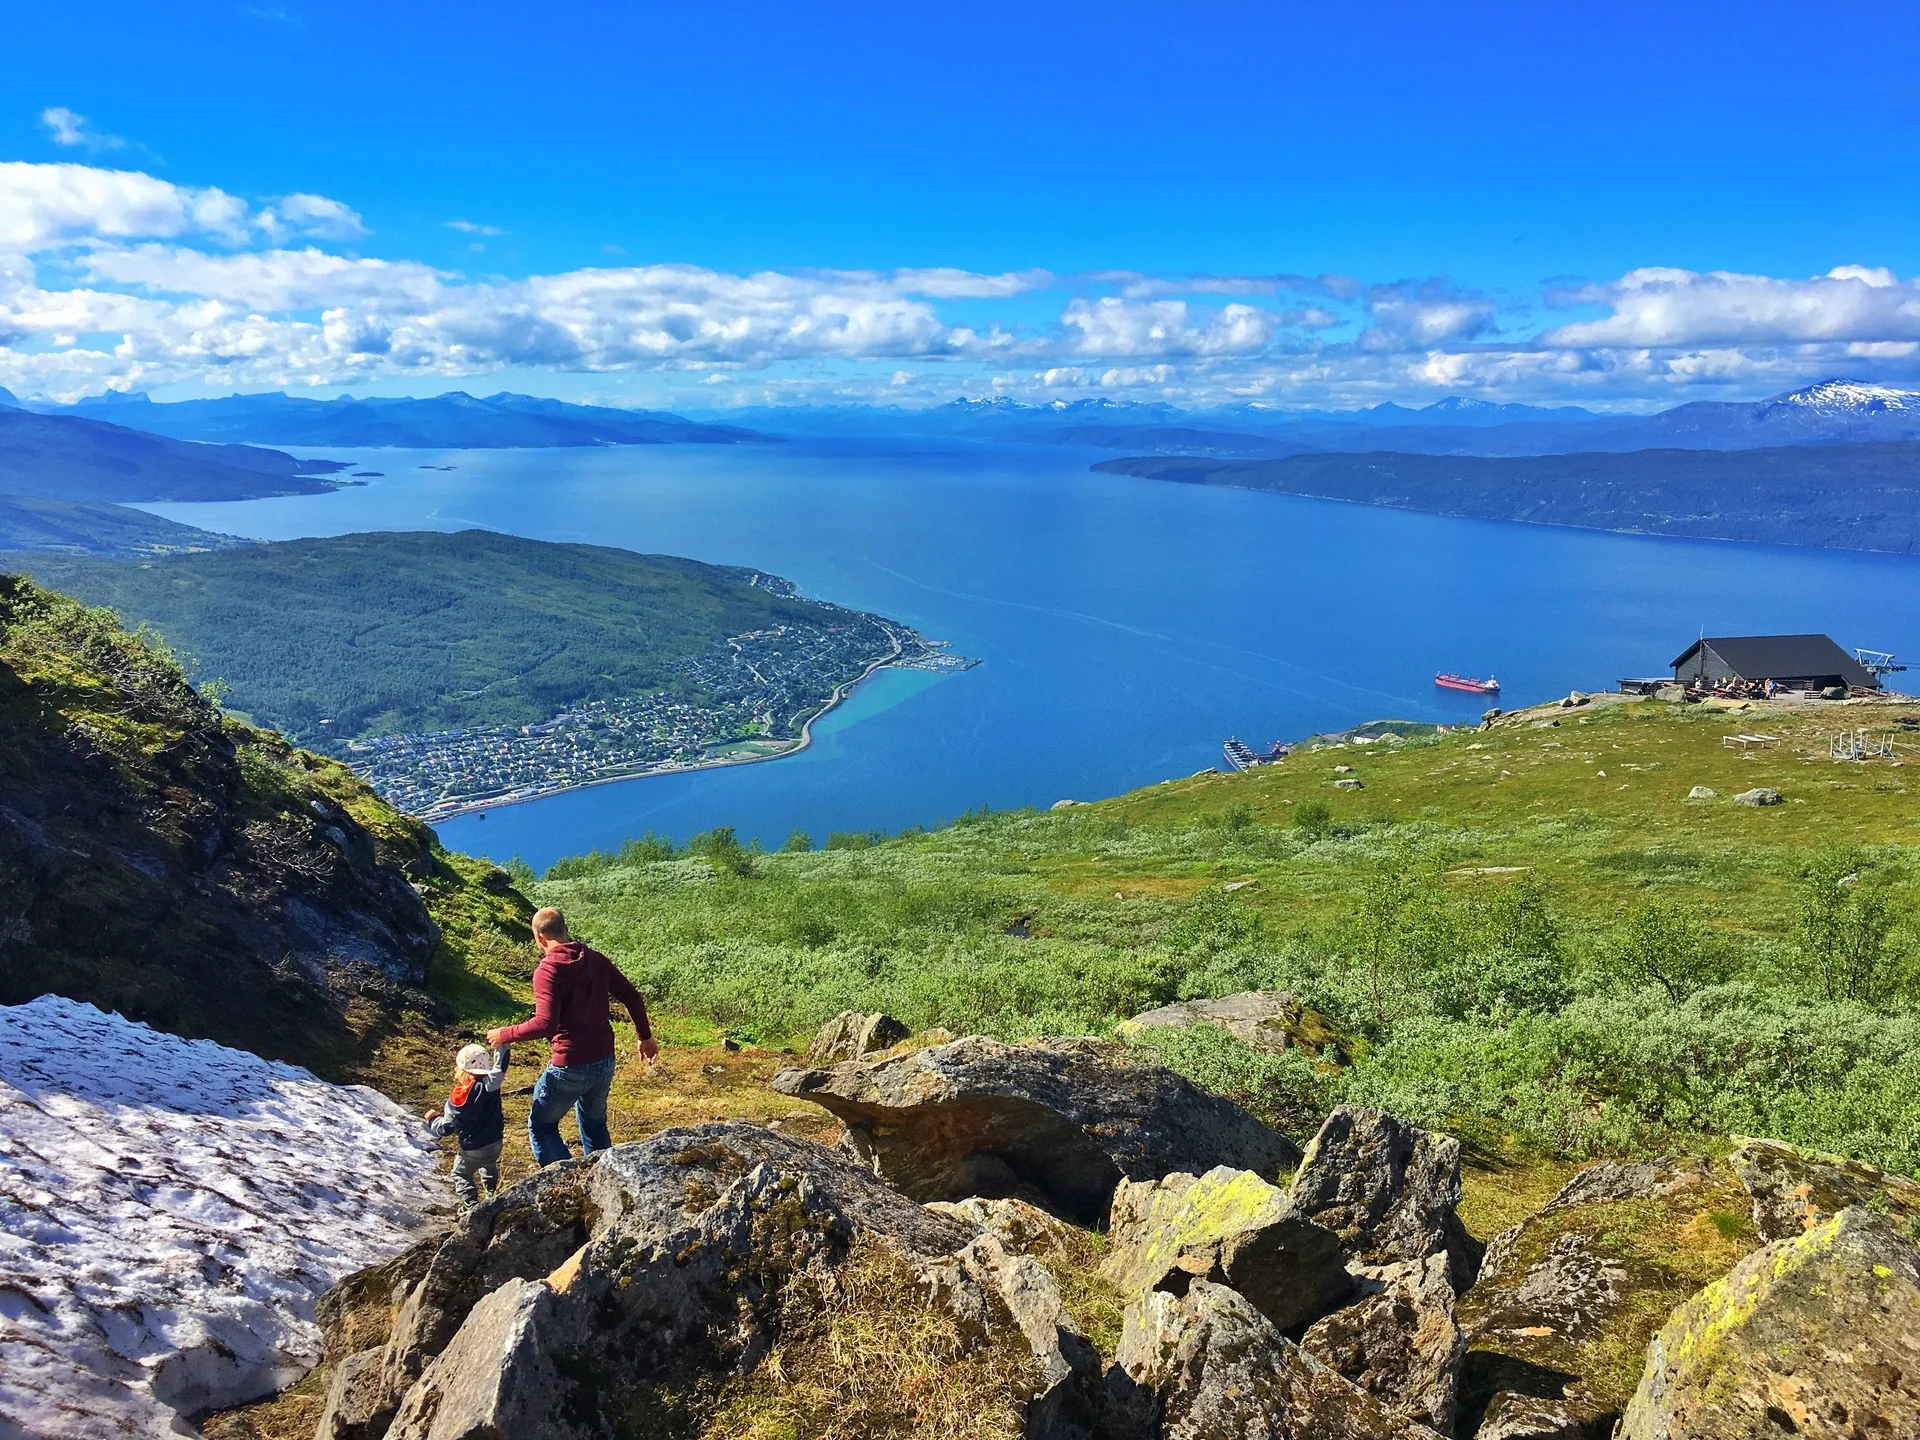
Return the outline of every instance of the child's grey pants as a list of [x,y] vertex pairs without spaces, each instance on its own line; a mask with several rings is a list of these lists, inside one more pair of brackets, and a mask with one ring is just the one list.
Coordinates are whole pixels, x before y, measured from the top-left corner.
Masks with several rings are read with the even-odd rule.
[[457,1194],[461,1202],[468,1205],[477,1204],[482,1197],[481,1191],[497,1192],[499,1185],[499,1159],[503,1141],[496,1141],[490,1145],[474,1149],[460,1148],[451,1173]]

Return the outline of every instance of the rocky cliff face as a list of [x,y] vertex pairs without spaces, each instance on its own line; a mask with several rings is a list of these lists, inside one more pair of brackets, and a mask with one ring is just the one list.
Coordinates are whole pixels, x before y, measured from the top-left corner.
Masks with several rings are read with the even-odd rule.
[[[419,991],[442,940],[428,903],[471,889],[478,879],[440,851],[429,830],[388,808],[344,767],[290,747],[281,737],[232,721],[189,685],[171,657],[98,613],[13,575],[0,579],[0,1003],[19,1003],[48,992],[85,1000],[179,1034],[199,1036],[332,1072],[349,1062],[371,1030],[405,1010],[433,1010]],[[494,900],[503,917],[525,907],[498,876]]]

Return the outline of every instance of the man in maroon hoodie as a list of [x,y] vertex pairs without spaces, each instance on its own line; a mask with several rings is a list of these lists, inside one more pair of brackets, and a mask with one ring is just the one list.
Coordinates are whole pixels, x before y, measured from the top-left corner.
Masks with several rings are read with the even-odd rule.
[[558,909],[544,908],[535,913],[531,929],[544,954],[532,977],[536,1012],[526,1023],[489,1030],[486,1043],[496,1047],[544,1037],[551,1040],[550,1062],[536,1083],[527,1125],[535,1161],[541,1167],[573,1157],[558,1127],[569,1106],[574,1109],[584,1155],[611,1147],[606,1118],[609,1089],[618,1064],[609,1010],[610,997],[623,1003],[639,1037],[639,1053],[650,1067],[659,1055],[642,996],[606,956],[570,938],[564,918]]

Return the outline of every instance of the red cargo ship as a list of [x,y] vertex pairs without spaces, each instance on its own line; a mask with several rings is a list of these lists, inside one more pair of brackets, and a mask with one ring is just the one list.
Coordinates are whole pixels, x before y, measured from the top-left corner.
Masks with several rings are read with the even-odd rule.
[[1499,681],[1491,677],[1485,680],[1448,673],[1440,673],[1435,676],[1435,684],[1440,687],[1480,694],[1497,694],[1500,689]]

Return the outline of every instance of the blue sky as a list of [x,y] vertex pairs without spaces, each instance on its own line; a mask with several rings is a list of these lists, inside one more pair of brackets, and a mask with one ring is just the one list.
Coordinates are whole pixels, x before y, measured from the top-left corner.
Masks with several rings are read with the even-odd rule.
[[1633,408],[1770,392],[1829,374],[1920,380],[1920,227],[1912,157],[1920,132],[1920,9],[1864,3],[1823,21],[1803,5],[1410,6],[873,5],[527,6],[81,3],[14,13],[0,68],[0,384],[60,396],[131,384],[163,396],[279,388],[417,393],[498,385],[629,403],[723,404],[775,399],[938,401],[964,392],[1304,405],[1423,402],[1447,393]]

